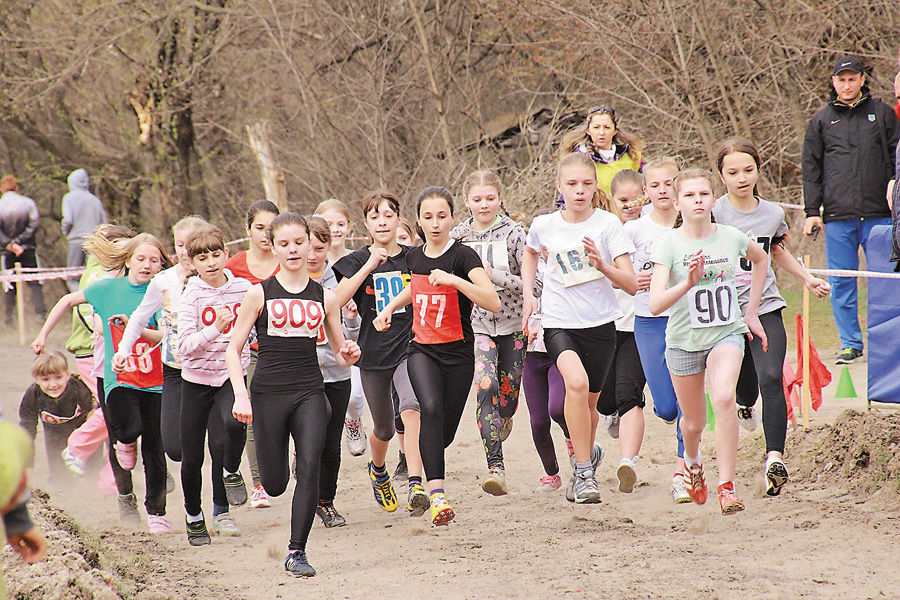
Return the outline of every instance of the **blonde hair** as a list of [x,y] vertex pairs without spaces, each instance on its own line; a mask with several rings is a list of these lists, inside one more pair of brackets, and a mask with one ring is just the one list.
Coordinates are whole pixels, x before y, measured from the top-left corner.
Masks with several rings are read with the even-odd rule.
[[672,170],[676,174],[679,172],[680,168],[676,158],[671,156],[664,156],[653,159],[643,166],[643,171],[646,181],[646,173],[652,170],[667,168]]
[[348,220],[348,225],[352,227],[353,223],[348,206],[340,200],[332,198],[319,203],[315,210],[314,215],[321,215],[330,210],[331,210],[341,213]]
[[[565,155],[560,159],[557,170],[557,182],[559,182],[562,170],[571,167],[583,167],[590,170],[594,175],[596,183],[596,169],[593,160],[586,154],[579,152],[572,152]],[[620,213],[618,208],[605,192],[598,186],[591,201],[592,208],[599,208],[620,217]]]
[[674,179],[673,185],[676,196],[680,193],[680,186],[686,181],[696,179],[704,179],[709,183],[711,191],[715,192],[715,177],[712,172],[706,169],[698,168],[690,168],[679,172]]
[[202,217],[198,215],[189,215],[182,218],[172,226],[172,231],[174,235],[184,231],[189,230],[197,229],[205,225],[209,225],[209,223]]
[[498,175],[492,171],[486,170],[472,172],[465,180],[462,187],[463,196],[467,199],[472,188],[476,186],[489,186],[494,188],[497,192],[498,196],[502,196],[502,186],[501,181]]
[[118,271],[124,268],[138,247],[145,243],[157,248],[160,254],[162,268],[167,268],[171,266],[171,261],[162,244],[156,237],[148,233],[141,233],[125,241],[112,241],[96,231],[86,239],[84,246],[85,251],[91,253],[105,271]]
[[32,364],[31,374],[34,379],[40,376],[47,376],[69,372],[69,366],[66,358],[60,351],[55,351],[37,357]]

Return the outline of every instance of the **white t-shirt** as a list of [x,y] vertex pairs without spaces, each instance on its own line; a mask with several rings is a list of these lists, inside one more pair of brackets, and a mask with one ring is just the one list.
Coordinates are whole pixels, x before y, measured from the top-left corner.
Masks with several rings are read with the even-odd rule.
[[[632,256],[633,265],[636,273],[647,272],[652,273],[653,264],[650,260],[653,248],[654,242],[666,235],[672,229],[655,223],[649,216],[626,222],[623,228],[630,237],[636,249]],[[634,314],[643,317],[666,317],[670,314],[668,310],[658,315],[653,315],[649,309],[649,289],[637,291],[634,297]]]
[[623,290],[618,288],[614,288],[614,292],[618,301],[619,306],[623,316],[615,320],[615,326],[617,331],[628,332],[634,332],[635,302],[634,297]]
[[584,236],[592,238],[600,249],[606,260],[611,261],[617,257],[635,251],[617,216],[596,208],[588,219],[580,223],[569,223],[564,220],[560,211],[536,217],[533,221],[529,232],[527,245],[539,254],[543,247],[547,249],[548,255],[542,295],[543,328],[578,329],[596,327],[613,321],[622,316],[612,285],[587,259],[582,242]]

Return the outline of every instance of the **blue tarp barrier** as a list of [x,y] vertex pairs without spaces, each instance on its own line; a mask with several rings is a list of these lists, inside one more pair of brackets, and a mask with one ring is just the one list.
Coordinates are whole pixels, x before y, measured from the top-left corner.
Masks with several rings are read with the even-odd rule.
[[[886,403],[900,403],[900,279],[868,278],[867,322],[868,342],[867,346],[868,360],[868,400]],[[867,255],[874,259],[865,266],[868,271],[883,272],[894,272],[894,264],[888,260],[891,253],[891,226],[876,226],[871,231],[868,243],[870,247]]]

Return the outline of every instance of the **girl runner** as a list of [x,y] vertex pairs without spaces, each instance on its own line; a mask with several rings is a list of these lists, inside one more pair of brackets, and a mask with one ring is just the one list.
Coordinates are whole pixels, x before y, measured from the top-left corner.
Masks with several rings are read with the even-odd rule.
[[629,254],[634,248],[625,235],[620,222],[612,213],[592,207],[597,187],[596,172],[589,156],[574,152],[560,159],[557,176],[557,187],[565,202],[565,210],[535,218],[530,229],[523,264],[524,300],[523,327],[527,329],[528,319],[536,310],[533,294],[538,257],[546,249],[549,262],[542,293],[542,322],[546,348],[562,375],[566,387],[565,415],[576,459],[569,496],[577,503],[596,503],[601,501],[594,473],[602,458],[602,448],[594,442],[598,420],[597,401],[611,364],[615,348],[615,327],[613,321],[622,316],[611,283],[631,293],[637,289]]
[[391,327],[395,311],[412,304],[414,335],[409,345],[409,376],[422,409],[422,427],[419,442],[430,493],[431,518],[434,525],[446,525],[456,514],[447,502],[444,490],[445,465],[444,452],[455,437],[474,374],[474,335],[471,322],[472,303],[492,312],[500,311],[501,303],[477,253],[462,244],[457,244],[450,236],[453,221],[454,205],[452,195],[444,187],[434,186],[423,189],[417,197],[417,231],[426,244],[410,249],[407,259],[412,277],[411,283],[380,312],[373,325],[381,332]]
[[[328,346],[323,326],[317,336],[317,349],[318,363],[324,377],[324,391],[329,404],[330,411],[321,463],[318,501],[316,513],[327,528],[345,526],[346,520],[334,507],[339,470],[341,462],[341,442],[347,407],[351,392],[351,368],[339,366]],[[307,269],[310,277],[330,292],[338,285],[328,257],[332,239],[329,225],[323,218],[313,216],[308,221],[311,233]],[[346,338],[354,340],[358,337],[359,317],[354,304],[351,300],[342,310],[343,320],[343,332]]]
[[[239,252],[227,260],[225,266],[233,275],[246,279],[252,284],[257,284],[277,273],[280,268],[278,258],[274,255],[269,238],[269,228],[271,223],[279,213],[277,206],[270,201],[260,200],[251,205],[246,214],[246,233],[250,239],[249,250]],[[252,423],[248,423],[246,435],[246,452],[249,464],[253,487],[250,492],[249,503],[250,508],[268,508],[271,504],[268,496],[260,481]],[[254,339],[250,346],[251,360],[247,372],[248,381],[252,381],[257,359],[257,344]]]
[[[763,400],[763,424],[767,446],[766,473],[768,496],[777,496],[788,479],[788,472],[783,461],[787,416],[782,374],[787,342],[781,310],[787,305],[777,289],[775,277],[767,256],[766,279],[759,306],[759,319],[768,339],[768,350],[764,352],[760,340],[748,336],[745,341],[744,356],[737,388],[738,414],[742,424],[755,421],[751,411],[760,392]],[[782,208],[759,198],[756,186],[759,177],[760,157],[757,147],[747,139],[737,137],[722,141],[717,151],[717,168],[728,192],[717,200],[713,212],[716,222],[738,228],[759,244],[766,253],[770,252],[776,263],[799,280],[816,296],[822,298],[831,290],[828,283],[811,275],[785,248],[788,228]],[[749,300],[751,268],[747,261],[741,260],[735,278],[742,312],[746,312]]]
[[[117,459],[123,470],[133,470],[136,460],[137,438],[141,436],[146,485],[146,505],[150,533],[168,533],[171,525],[166,513],[166,468],[160,428],[160,412],[162,379],[161,356],[151,348],[158,338],[135,344],[138,351],[129,356],[125,369],[117,372],[112,369],[112,352],[107,352],[104,364],[105,407],[104,414],[114,440]],[[153,235],[143,233],[118,246],[97,235],[92,241],[92,253],[108,271],[126,270],[126,277],[102,279],[83,290],[65,295],[52,310],[31,347],[38,355],[43,351],[46,337],[53,328],[72,308],[86,302],[91,304],[103,322],[104,347],[116,350],[122,331],[119,321],[125,321],[141,301],[151,279],[163,267],[168,267],[170,263],[162,244]],[[116,329],[115,344],[112,330]]]
[[598,188],[609,194],[611,190],[611,180],[616,173],[624,169],[641,171],[642,163],[641,149],[644,143],[636,137],[618,129],[615,107],[607,106],[593,106],[589,111],[583,128],[570,132],[562,141],[560,147],[563,154],[578,152],[589,155],[595,165]]
[[[631,493],[637,480],[636,464],[643,438],[645,424],[643,410],[645,403],[643,392],[646,381],[635,342],[634,329],[634,297],[623,290],[615,288],[614,292],[623,316],[616,320],[616,346],[614,358],[598,401],[598,408],[601,414],[607,415],[607,429],[613,437],[619,437],[621,459],[616,471],[620,492]],[[639,173],[630,169],[618,172],[613,178],[611,186],[612,199],[623,223],[637,219],[640,215],[641,207],[629,209],[625,206],[642,193],[642,179]],[[611,429],[610,420],[615,424]]]
[[[207,422],[216,426],[209,428],[210,446],[219,451],[212,451],[213,505],[213,527],[216,535],[237,536],[241,534],[230,515],[227,489],[234,479],[240,478],[239,470],[246,437],[246,426],[231,415],[234,396],[224,359],[234,320],[245,294],[252,285],[245,279],[236,277],[224,268],[228,255],[222,231],[212,225],[194,231],[187,241],[186,247],[193,271],[186,283],[178,309],[178,346],[182,359],[182,394],[181,413],[182,449],[181,478],[185,502],[187,538],[190,544],[196,546],[210,544],[210,539],[201,505],[201,471],[204,460],[204,440],[207,435]],[[250,359],[249,346],[245,345],[241,352],[241,362],[245,371]],[[243,501],[248,499],[244,490]]]
[[[344,423],[346,430],[346,446],[352,456],[361,456],[367,451],[368,443],[365,429],[361,418],[365,408],[365,397],[363,390],[358,367],[354,366],[351,370],[351,393]],[[328,253],[328,262],[333,266],[342,258],[350,253],[346,246],[346,239],[352,228],[352,221],[349,209],[346,204],[336,199],[330,199],[320,203],[316,209],[315,214],[324,218],[330,228],[331,240],[331,248]]]
[[[293,495],[289,551],[284,568],[295,577],[315,576],[315,570],[309,564],[305,551],[316,508],[321,459],[325,441],[329,410],[317,358],[316,341],[322,323],[338,365],[346,367],[358,360],[360,348],[353,342],[344,340],[339,317],[340,305],[332,293],[310,279],[307,270],[309,250],[309,227],[304,217],[289,212],[276,217],[270,227],[270,241],[279,260],[280,270],[272,277],[252,287],[244,297],[226,352],[226,362],[235,398],[233,413],[236,419],[244,423],[255,421],[258,434],[256,440],[262,485],[270,495],[278,496],[284,492],[290,479],[289,442],[293,440],[296,452],[296,470],[297,482]],[[252,399],[248,396],[241,354],[254,325],[257,333],[259,346],[258,375],[251,380]]]
[[[649,310],[657,315],[671,308],[666,334],[666,360],[681,409],[685,449],[685,484],[687,492],[695,503],[704,504],[708,495],[699,447],[702,431],[706,423],[705,377],[708,372],[711,384],[711,399],[716,415],[716,452],[719,474],[718,496],[722,515],[742,511],[745,504],[736,496],[733,482],[736,465],[739,426],[734,408],[736,386],[744,348],[743,334],[749,331],[760,338],[763,350],[767,348],[766,336],[757,316],[766,270],[766,254],[757,243],[735,228],[712,223],[711,213],[715,200],[713,174],[701,169],[681,171],[675,180],[676,206],[684,222],[655,243],[650,260],[654,265],[650,288]],[[741,257],[752,262],[749,300],[745,318],[741,318],[735,286],[735,277]]]
[[488,474],[482,481],[482,490],[496,496],[507,494],[502,442],[509,434],[517,406],[525,353],[526,339],[521,327],[522,307],[521,264],[526,235],[523,227],[505,214],[498,214],[503,209],[500,178],[491,171],[478,171],[471,174],[463,184],[464,201],[472,216],[451,231],[451,237],[464,243],[478,253],[487,274],[501,298],[501,310],[494,313],[476,306],[472,313],[472,327],[475,334],[475,369],[474,382],[477,392],[476,419],[487,461]]
[[411,249],[396,242],[400,211],[399,202],[392,194],[382,191],[368,194],[362,201],[362,212],[373,243],[342,258],[333,267],[339,282],[335,293],[340,303],[355,300],[361,319],[359,338],[362,354],[359,364],[362,383],[375,427],[370,437],[371,459],[368,468],[375,499],[384,510],[392,512],[398,508],[398,502],[385,463],[389,442],[395,432],[394,405],[392,398],[392,384],[399,397],[399,410],[406,432],[409,490],[407,507],[411,516],[421,516],[430,505],[421,480],[422,467],[419,452],[419,403],[411,385],[407,369],[406,353],[412,319],[412,310],[398,308],[395,317],[396,326],[388,332],[378,332],[372,321],[381,310],[408,286],[410,272],[406,258]]

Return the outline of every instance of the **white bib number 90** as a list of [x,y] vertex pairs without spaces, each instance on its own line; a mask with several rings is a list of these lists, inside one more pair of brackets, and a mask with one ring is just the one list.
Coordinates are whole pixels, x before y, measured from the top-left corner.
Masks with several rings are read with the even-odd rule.
[[729,325],[736,321],[738,312],[737,294],[733,282],[729,282],[708,286],[692,287],[687,296],[690,314],[691,327],[695,329]]

